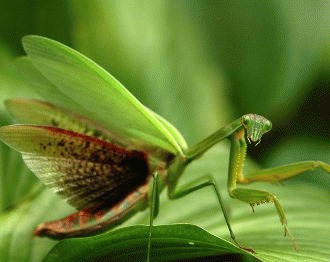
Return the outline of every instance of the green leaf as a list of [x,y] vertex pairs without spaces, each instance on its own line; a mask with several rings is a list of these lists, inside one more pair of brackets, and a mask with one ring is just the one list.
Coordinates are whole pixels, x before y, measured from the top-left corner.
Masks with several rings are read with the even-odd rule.
[[62,93],[74,102],[72,109],[102,124],[107,128],[119,134],[124,134],[128,137],[133,137],[140,141],[146,145],[152,145],[176,154],[182,154],[186,146],[185,141],[179,133],[170,123],[163,124],[164,120],[160,121],[156,116],[147,109],[112,76],[99,66],[87,58],[76,51],[60,43],[43,37],[35,36],[27,36],[23,38],[23,45],[34,66]]
[[[148,236],[149,230],[148,226],[133,226],[116,230],[113,232],[104,234],[94,237],[92,241],[87,241],[83,238],[77,239],[68,239],[61,242],[53,248],[44,261],[76,261],[87,260],[96,261],[94,260],[128,261],[134,259],[134,261],[146,261]],[[209,256],[230,253],[243,253],[244,251],[226,241],[220,239],[200,228],[196,226],[187,224],[171,225],[157,226],[153,227],[152,232],[153,237],[152,244],[151,261],[176,261],[180,259],[184,259]],[[64,256],[62,254],[69,254]]]

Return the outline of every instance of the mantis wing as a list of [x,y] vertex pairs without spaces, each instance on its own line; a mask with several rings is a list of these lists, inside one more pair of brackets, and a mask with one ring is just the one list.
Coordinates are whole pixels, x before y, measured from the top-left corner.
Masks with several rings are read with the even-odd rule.
[[139,186],[146,183],[150,172],[146,153],[135,151],[128,151],[110,143],[90,136],[54,127],[30,125],[14,125],[10,126],[5,126],[0,128],[0,138],[6,143],[22,154],[24,160],[29,167],[44,184],[52,188],[72,205],[79,209],[88,206],[103,205],[110,206],[117,203],[124,198],[132,191]]
[[51,82],[61,93],[74,102],[70,105],[70,109],[80,113],[102,124],[106,128],[118,134],[121,134],[129,138],[133,138],[141,144],[152,145],[174,154],[182,154],[187,145],[182,137],[175,127],[145,107],[117,80],[102,68],[86,57],[74,50],[58,42],[43,37],[35,36],[27,36],[23,38],[23,45],[27,53],[28,57],[41,74]]
[[125,140],[125,137],[119,137],[96,122],[69,110],[59,107],[47,102],[33,99],[17,98],[5,100],[5,102],[7,109],[20,123],[25,124],[39,125],[52,126],[68,130],[106,140],[118,146],[126,148],[129,147],[133,148],[133,141]]

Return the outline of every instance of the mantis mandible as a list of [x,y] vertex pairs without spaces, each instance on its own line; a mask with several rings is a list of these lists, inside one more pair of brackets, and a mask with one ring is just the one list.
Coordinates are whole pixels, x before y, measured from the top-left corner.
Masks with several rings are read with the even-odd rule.
[[[27,119],[26,115],[16,109],[26,109],[29,117],[33,116],[36,122],[42,121],[44,125],[17,125],[0,127],[0,138],[6,143],[21,153],[25,161],[32,171],[47,185],[54,188],[58,193],[67,198],[68,202],[81,210],[65,218],[40,224],[35,231],[36,236],[45,236],[57,239],[93,235],[105,230],[135,212],[151,206],[150,225],[151,229],[153,219],[157,214],[158,209],[159,193],[168,186],[168,198],[173,199],[179,198],[205,187],[212,187],[216,194],[227,224],[232,239],[238,246],[252,252],[254,250],[244,247],[238,243],[230,224],[228,216],[215,181],[209,177],[205,177],[204,181],[192,181],[189,187],[176,191],[176,185],[188,164],[198,158],[215,144],[226,138],[230,138],[231,144],[228,177],[228,192],[231,197],[247,203],[252,206],[260,203],[273,202],[286,235],[290,237],[295,248],[297,247],[289,231],[286,217],[283,208],[274,194],[266,191],[244,188],[237,188],[237,184],[247,184],[255,182],[276,182],[290,178],[308,170],[313,170],[319,167],[330,173],[330,166],[320,161],[306,161],[294,163],[269,169],[259,170],[245,177],[243,173],[243,167],[248,143],[258,144],[265,133],[271,130],[272,125],[270,121],[260,115],[252,114],[245,115],[219,130],[199,143],[187,150],[184,157],[168,155],[155,159],[141,151],[124,149],[124,145],[117,146],[114,138],[110,143],[105,137],[105,131],[95,129],[91,121],[77,114],[41,101],[24,99],[13,99],[6,102],[8,109],[20,119]],[[151,241],[151,233],[147,251],[149,256]],[[116,172],[110,169],[116,166],[119,168]],[[119,175],[127,176],[127,179],[119,178]],[[93,178],[92,172],[101,179]],[[72,128],[66,129],[69,121]],[[110,163],[115,159],[120,159],[115,163]],[[115,184],[117,188],[113,189],[111,184]],[[152,190],[148,190],[152,183]]]

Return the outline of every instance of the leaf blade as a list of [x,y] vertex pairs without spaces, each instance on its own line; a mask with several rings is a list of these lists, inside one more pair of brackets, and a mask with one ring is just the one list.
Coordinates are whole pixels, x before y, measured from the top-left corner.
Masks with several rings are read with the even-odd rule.
[[[65,261],[85,259],[100,260],[112,259],[114,261],[127,261],[127,259],[134,257],[134,261],[145,261],[147,252],[148,226],[133,226],[122,228],[112,232],[111,237],[107,237],[107,233],[94,239],[93,244],[89,245],[82,239],[77,239],[65,240],[53,248],[45,259],[45,261],[55,261],[62,257],[63,251],[71,247],[75,250],[66,257],[64,257]],[[181,259],[185,259],[231,253],[243,253],[245,252],[228,242],[220,239],[210,234],[197,226],[181,224],[176,225],[167,225],[154,227],[152,233],[154,237],[152,243],[151,261],[155,260],[160,261],[171,261]],[[125,245],[121,245],[120,241],[125,238],[127,241]],[[80,242],[85,248],[76,249]],[[173,252],[167,252],[169,248]],[[84,250],[82,253],[77,250]],[[109,247],[111,247],[111,251],[109,253]],[[145,248],[141,249],[142,245]]]

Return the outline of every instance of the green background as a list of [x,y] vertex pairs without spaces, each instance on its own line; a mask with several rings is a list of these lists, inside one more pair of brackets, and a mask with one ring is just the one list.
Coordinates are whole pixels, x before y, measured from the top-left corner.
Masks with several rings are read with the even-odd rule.
[[[119,80],[144,104],[168,120],[178,128],[191,146],[222,126],[243,114],[252,112],[264,115],[273,122],[273,131],[265,136],[261,144],[248,151],[262,166],[273,166],[300,160],[316,159],[330,162],[330,29],[330,1],[141,1],[1,1],[0,5],[0,101],[9,97],[28,96],[30,90],[12,69],[11,62],[15,57],[24,54],[21,43],[22,36],[29,34],[42,35],[59,41],[83,53],[102,66]],[[27,231],[23,217],[27,209],[34,214],[29,217],[30,232],[41,221],[60,217],[70,209],[50,192],[35,188],[39,183],[20,162],[20,156],[1,145],[0,205],[1,241],[0,253],[3,261],[23,260],[40,261],[54,243],[47,240],[33,239],[31,235],[20,233]],[[293,180],[297,185],[302,180],[319,190],[329,189],[330,178],[321,172],[309,173]],[[8,124],[10,120],[1,102],[1,125]],[[32,195],[42,201],[32,201],[32,208],[26,201],[36,189],[41,191]],[[59,210],[57,214],[49,214],[50,210]],[[185,222],[178,217],[173,223]],[[314,205],[322,205],[316,200]],[[299,207],[304,210],[304,202]]]

